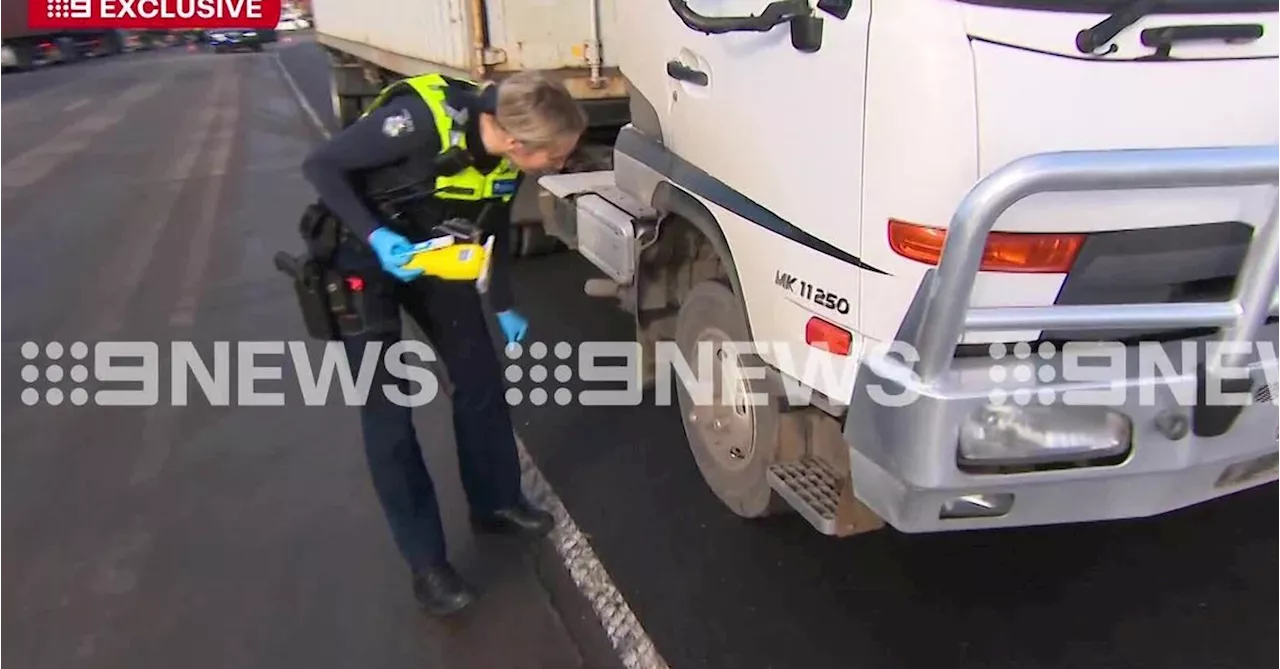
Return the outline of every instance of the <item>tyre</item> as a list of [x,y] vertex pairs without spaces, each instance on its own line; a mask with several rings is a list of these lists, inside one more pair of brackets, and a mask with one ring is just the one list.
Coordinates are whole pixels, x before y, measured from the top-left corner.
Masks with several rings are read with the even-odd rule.
[[15,63],[12,68],[16,71],[26,71],[36,68],[36,55],[35,50],[31,45],[24,42],[18,42],[12,46],[12,52]]
[[335,94],[333,97],[334,114],[341,128],[345,128],[359,119],[363,111],[362,99],[360,97],[339,95]]
[[81,55],[78,46],[72,38],[61,38],[56,41],[56,46],[58,53],[58,61],[61,63],[73,63],[81,60]]
[[251,48],[253,52],[258,53],[263,52],[264,48],[263,44],[259,43],[254,43]]
[[366,79],[364,72],[358,66],[335,63],[330,66],[330,91],[334,116],[340,127],[344,128],[358,120],[363,112],[376,98],[381,91],[380,86]]
[[335,70],[330,71],[330,86],[331,102],[333,114],[338,123],[339,128],[345,128],[358,119],[362,111],[360,97],[347,95],[342,92],[341,85],[342,81]]
[[540,221],[526,222],[512,223],[512,256],[517,259],[556,253],[567,249],[563,243],[545,232]]
[[775,462],[779,449],[781,419],[777,405],[772,400],[756,407],[748,399],[750,393],[767,395],[764,382],[742,373],[738,355],[728,343],[750,341],[746,317],[740,301],[724,282],[709,280],[696,285],[685,297],[677,316],[676,344],[693,371],[703,369],[698,359],[700,344],[705,342],[703,350],[714,355],[710,384],[714,387],[711,404],[697,402],[684,383],[676,379],[677,393],[686,435],[696,464],[706,484],[727,507],[742,518],[755,518],[776,514],[786,509],[786,504],[770,488],[766,475],[768,467]]
[[103,44],[102,55],[108,56],[112,56],[120,54],[124,52],[123,39],[119,31],[111,31],[103,35]]

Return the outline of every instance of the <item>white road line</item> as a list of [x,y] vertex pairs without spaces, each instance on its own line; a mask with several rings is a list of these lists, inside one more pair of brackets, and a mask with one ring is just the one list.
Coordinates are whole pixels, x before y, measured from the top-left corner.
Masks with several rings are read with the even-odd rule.
[[568,513],[567,509],[533,461],[522,441],[516,436],[522,471],[523,486],[530,501],[553,514],[557,525],[549,537],[578,589],[590,603],[605,633],[622,663],[629,669],[668,669],[668,665],[662,657],[591,547],[589,542]]
[[[669,665],[665,662],[591,547],[587,539],[570,516],[565,506],[536,465],[517,434],[517,440],[524,488],[531,501],[551,512],[556,519],[556,527],[550,537],[563,563],[578,589],[590,603],[603,629],[619,658],[627,669],[668,669]],[[324,126],[277,54],[276,59],[283,77],[302,110],[320,133],[327,138],[331,133]]]
[[329,138],[332,134],[322,121],[315,110],[303,94],[295,79],[285,66],[278,53],[273,53],[274,60],[279,69],[286,84],[290,89],[301,109],[315,128],[324,138]]
[[86,98],[81,98],[64,106],[62,110],[64,112],[68,112],[73,111],[89,104],[89,100]]

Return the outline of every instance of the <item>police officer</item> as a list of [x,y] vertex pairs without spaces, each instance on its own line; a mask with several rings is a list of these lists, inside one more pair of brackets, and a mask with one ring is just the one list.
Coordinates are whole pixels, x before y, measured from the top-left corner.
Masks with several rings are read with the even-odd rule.
[[[401,307],[424,329],[453,384],[453,416],[460,472],[475,529],[539,537],[551,530],[553,518],[523,497],[512,423],[505,402],[499,360],[490,339],[478,292],[472,282],[435,280],[405,267],[411,244],[433,237],[432,226],[459,216],[481,225],[494,236],[489,298],[508,343],[522,340],[528,322],[513,307],[508,279],[509,207],[524,173],[560,169],[586,128],[585,114],[563,86],[537,73],[520,73],[498,83],[485,85],[435,74],[413,77],[386,87],[361,118],[316,148],[305,161],[302,169],[324,204],[341,220],[347,233],[332,262],[338,272],[362,278],[366,323],[385,323],[381,330],[347,338],[344,343],[353,369],[359,369],[366,345],[378,341],[384,348],[399,339]],[[476,598],[473,590],[448,563],[436,494],[417,442],[410,411],[375,390],[361,409],[362,432],[373,483],[396,543],[412,572],[415,596],[426,610],[440,615],[460,610]],[[402,207],[393,223],[374,194],[415,188],[428,195]],[[408,384],[379,364],[371,388],[397,383],[407,395]]]

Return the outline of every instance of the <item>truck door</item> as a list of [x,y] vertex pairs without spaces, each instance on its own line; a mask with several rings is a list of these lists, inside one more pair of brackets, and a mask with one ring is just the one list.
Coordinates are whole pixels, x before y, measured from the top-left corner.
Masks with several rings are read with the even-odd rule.
[[[821,36],[815,52],[796,47],[787,21],[765,31],[748,30],[706,34],[689,25],[692,16],[707,18],[706,27],[721,19],[766,14],[767,0],[675,0],[661,34],[672,40],[660,66],[666,67],[669,108],[664,134],[669,149],[724,185],[741,200],[751,201],[738,210],[723,205],[715,211],[735,259],[755,339],[800,344],[790,347],[792,364],[801,365],[812,351],[804,346],[805,324],[814,315],[856,332],[860,273],[859,264],[864,95],[870,0],[815,3],[829,9],[808,9],[808,2],[784,3],[821,19]],[[792,365],[765,354],[766,359],[785,370]],[[680,4],[690,10],[681,17]]]

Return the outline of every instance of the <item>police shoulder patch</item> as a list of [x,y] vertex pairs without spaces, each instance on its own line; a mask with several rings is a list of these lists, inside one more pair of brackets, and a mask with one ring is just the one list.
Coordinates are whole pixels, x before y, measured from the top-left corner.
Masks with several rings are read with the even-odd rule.
[[411,114],[406,110],[387,117],[383,122],[382,127],[382,133],[388,137],[396,137],[414,132],[414,126]]

